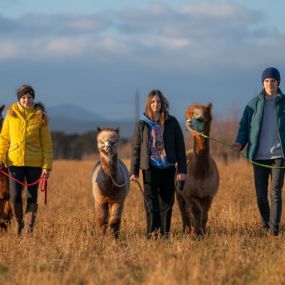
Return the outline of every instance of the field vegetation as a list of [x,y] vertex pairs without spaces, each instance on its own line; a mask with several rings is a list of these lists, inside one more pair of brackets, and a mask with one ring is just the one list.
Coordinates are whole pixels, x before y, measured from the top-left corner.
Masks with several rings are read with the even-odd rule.
[[[281,235],[275,239],[261,229],[259,216],[256,204],[252,179],[252,168],[243,160],[236,160],[229,163],[217,162],[220,173],[220,188],[210,211],[209,232],[204,238],[198,239],[193,235],[183,234],[178,208],[175,203],[172,224],[172,234],[170,240],[145,240],[145,215],[142,195],[136,185],[132,184],[125,206],[120,239],[115,241],[110,234],[104,237],[99,236],[94,225],[94,202],[91,193],[90,180],[95,160],[85,160],[81,161],[55,161],[48,187],[48,206],[43,205],[43,194],[39,193],[39,209],[35,231],[32,236],[24,235],[19,238],[15,233],[14,224],[7,233],[0,232],[0,284],[79,284],[158,284],[276,284],[285,284],[285,259],[284,226],[281,227]],[[283,210],[282,226],[285,221]]]

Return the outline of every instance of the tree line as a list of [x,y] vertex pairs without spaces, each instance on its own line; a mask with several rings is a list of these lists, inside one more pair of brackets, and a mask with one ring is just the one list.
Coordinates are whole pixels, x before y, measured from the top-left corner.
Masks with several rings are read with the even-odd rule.
[[[97,142],[97,135],[96,131],[92,131],[82,134],[66,134],[63,132],[52,132],[53,149],[54,159],[72,159],[79,160],[98,155]],[[211,137],[215,138],[225,143],[224,145],[214,141],[210,141],[211,154],[215,157],[227,163],[231,160],[239,157],[238,153],[234,152],[226,145],[230,145],[235,139],[236,132],[238,127],[238,115],[233,113],[232,116],[222,119],[218,118],[212,122],[211,133]],[[128,159],[131,155],[131,138],[121,138],[120,143],[120,157]],[[193,137],[188,131],[184,133],[185,137],[186,149],[191,149],[193,146]]]
[[[52,134],[53,150],[53,155],[54,159],[71,159],[80,160],[84,158],[98,153],[97,142],[97,138],[96,140],[97,135],[96,131],[92,131],[82,134],[66,134],[63,132],[54,132],[53,130]],[[127,139],[121,139],[120,144],[123,145],[129,142]]]

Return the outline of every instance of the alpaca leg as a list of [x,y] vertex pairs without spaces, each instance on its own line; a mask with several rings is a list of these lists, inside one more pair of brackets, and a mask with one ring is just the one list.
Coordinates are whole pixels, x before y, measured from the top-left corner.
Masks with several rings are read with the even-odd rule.
[[10,202],[7,199],[4,203],[4,207],[3,216],[4,222],[6,226],[6,230],[7,228],[11,223],[12,217],[13,216],[12,214],[12,210]]
[[101,204],[97,202],[95,202],[95,213],[96,223],[97,227],[100,229],[101,234],[105,235],[108,225],[108,204]]
[[210,209],[212,203],[213,197],[209,196],[205,198],[201,201],[202,203],[203,212],[202,223],[202,227],[204,233],[206,230],[206,226],[208,219],[208,213]]
[[189,208],[186,203],[182,195],[178,192],[176,192],[176,196],[180,213],[181,215],[183,227],[183,231],[184,233],[189,232],[191,232],[191,219],[189,211]]
[[201,235],[203,234],[202,221],[203,210],[201,206],[200,199],[198,198],[192,198],[191,201],[191,206],[192,214],[194,218],[194,230],[197,235]]
[[109,223],[110,227],[112,230],[115,238],[118,238],[119,236],[120,227],[121,221],[121,217],[123,209],[123,203],[115,203],[111,205],[110,210],[110,218]]
[[1,198],[0,203],[0,228],[5,230],[7,229],[7,225],[5,223],[4,206],[5,208],[5,200],[2,200]]
[[12,216],[12,211],[10,202],[8,200],[2,199],[4,200],[0,200],[0,228],[7,230],[8,226],[11,224]]

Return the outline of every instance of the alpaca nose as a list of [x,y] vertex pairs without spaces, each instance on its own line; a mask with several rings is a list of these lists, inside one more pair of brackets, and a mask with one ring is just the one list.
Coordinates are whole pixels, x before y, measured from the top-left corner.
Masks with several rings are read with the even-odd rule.
[[192,128],[193,126],[191,119],[188,119],[186,122],[186,127],[188,128]]
[[112,143],[111,142],[107,140],[105,143],[105,149],[108,153],[112,151]]

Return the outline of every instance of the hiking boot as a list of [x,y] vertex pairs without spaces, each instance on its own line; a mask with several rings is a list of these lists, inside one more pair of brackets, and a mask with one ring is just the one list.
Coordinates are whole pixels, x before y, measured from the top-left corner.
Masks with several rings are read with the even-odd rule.
[[32,234],[34,226],[36,218],[36,216],[38,208],[38,204],[30,203],[28,203],[26,207],[25,216],[25,223],[27,228],[27,232]]
[[17,231],[18,235],[20,235],[24,227],[23,214],[23,205],[22,203],[19,203],[15,204],[11,204],[12,211],[13,215],[15,218],[17,222],[18,226]]

